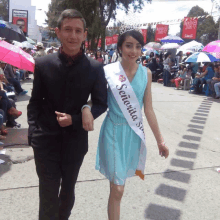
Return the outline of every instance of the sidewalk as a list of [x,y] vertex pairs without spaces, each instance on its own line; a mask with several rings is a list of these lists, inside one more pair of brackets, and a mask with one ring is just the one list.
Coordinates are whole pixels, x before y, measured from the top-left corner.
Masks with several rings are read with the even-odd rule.
[[[154,109],[160,126],[161,131],[170,150],[170,156],[166,160],[159,156],[155,140],[146,120],[144,121],[148,152],[145,173],[145,180],[143,181],[137,177],[133,177],[127,180],[124,195],[121,206],[121,220],[142,220],[146,219],[157,220],[220,220],[220,174],[216,170],[220,165],[220,135],[219,131],[220,117],[220,101],[209,97],[190,94],[186,91],[165,87],[157,83],[153,83],[152,88]],[[26,108],[31,94],[32,82],[28,80],[21,86],[29,91],[26,96],[18,97],[17,108],[24,113],[17,121],[22,124],[22,129],[13,131],[10,142],[15,146],[8,146],[5,157],[8,163],[0,165],[0,220],[37,220],[38,208],[38,180],[35,169],[32,149],[27,146],[27,112]],[[100,127],[105,116],[104,114],[95,121],[95,130],[89,133],[89,151],[85,157],[76,186],[76,202],[69,220],[107,220],[107,207],[109,191],[109,182],[95,168],[95,157]]]

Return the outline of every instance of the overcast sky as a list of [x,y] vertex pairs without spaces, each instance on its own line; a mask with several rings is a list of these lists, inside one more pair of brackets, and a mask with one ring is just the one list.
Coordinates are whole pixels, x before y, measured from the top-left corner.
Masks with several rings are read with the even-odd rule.
[[[156,1],[151,4],[149,4],[145,3],[145,5],[141,13],[136,16],[137,17],[138,17],[141,23],[155,22],[159,21],[163,21],[177,19],[182,19],[187,15],[189,11],[192,7],[197,5],[202,8],[207,12],[210,13],[212,9],[212,4],[211,0],[199,0],[195,1],[191,0],[187,1],[186,0],[180,1],[181,0],[167,2],[161,1]],[[42,9],[41,11],[37,10],[36,13],[36,18],[38,25],[42,25],[45,21],[46,17],[44,11],[48,11],[48,4],[52,1],[50,0],[30,0],[32,1],[32,5],[36,6],[37,9]],[[175,25],[170,25],[169,32],[169,34],[175,34],[180,31],[179,30],[179,24]],[[122,20],[125,15],[123,11],[118,11],[117,13],[117,17],[115,17],[119,20]],[[213,11],[215,12],[216,10],[214,7]]]

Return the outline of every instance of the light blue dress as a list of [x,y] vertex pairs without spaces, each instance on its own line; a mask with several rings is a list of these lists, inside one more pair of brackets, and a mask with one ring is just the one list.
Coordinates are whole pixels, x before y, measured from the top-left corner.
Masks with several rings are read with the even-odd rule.
[[[138,165],[139,159],[139,153],[141,145],[141,140],[139,136],[132,130],[124,116],[110,88],[108,88],[108,106],[109,110],[106,117],[103,122],[100,133],[97,151],[96,160],[96,170],[98,170],[108,179],[113,183],[117,185],[124,185],[127,178],[135,175],[136,169]],[[138,69],[131,83],[133,89],[140,104],[141,109],[143,106],[143,100],[144,94],[147,84],[147,71],[142,68],[146,68],[139,64]]]

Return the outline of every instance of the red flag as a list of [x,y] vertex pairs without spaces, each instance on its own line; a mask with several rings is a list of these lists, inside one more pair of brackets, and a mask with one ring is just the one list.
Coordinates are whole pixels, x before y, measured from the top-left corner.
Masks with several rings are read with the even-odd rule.
[[155,41],[160,41],[160,40],[168,35],[168,29],[169,25],[157,24],[156,28]]
[[118,35],[116,34],[114,35],[113,35],[112,39],[112,43],[115,44],[117,44],[118,40]]
[[112,37],[108,36],[106,38],[106,45],[111,45],[112,43]]
[[144,37],[144,43],[146,43],[147,39],[147,29],[141,29],[143,37]]
[[182,38],[187,39],[195,39],[196,37],[197,30],[198,18],[194,18],[186,17],[185,16],[184,21],[182,34]]

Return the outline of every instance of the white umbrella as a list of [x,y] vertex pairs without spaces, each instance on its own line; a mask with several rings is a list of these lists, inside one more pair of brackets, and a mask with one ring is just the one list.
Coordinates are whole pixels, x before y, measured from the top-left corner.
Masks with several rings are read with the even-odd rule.
[[176,49],[180,47],[181,46],[176,43],[166,43],[168,44],[164,44],[160,49],[165,49],[163,50],[168,49]]
[[14,40],[13,42],[12,40],[12,44],[21,48],[22,48],[22,43]]
[[145,49],[150,48],[152,48],[156,50],[161,48],[161,44],[156,42],[150,42],[144,46]]
[[32,44],[27,41],[25,41],[21,43],[22,45],[22,47],[33,49],[34,47]]
[[190,42],[183,45],[179,48],[177,52],[182,51],[191,50],[195,52],[199,51],[199,50],[203,49],[204,46],[200,43],[194,40]]

